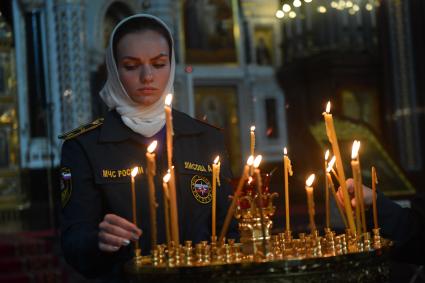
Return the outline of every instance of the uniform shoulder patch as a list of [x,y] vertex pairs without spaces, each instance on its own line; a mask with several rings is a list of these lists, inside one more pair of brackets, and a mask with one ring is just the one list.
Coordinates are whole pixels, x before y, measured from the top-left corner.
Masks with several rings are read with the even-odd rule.
[[191,190],[193,195],[197,201],[203,204],[207,204],[211,202],[212,198],[212,194],[211,185],[210,181],[205,177],[203,176],[196,175],[192,177],[191,182]]
[[69,200],[71,196],[72,190],[72,185],[71,172],[70,168],[66,167],[62,167],[61,170],[61,180],[60,178],[61,184],[61,188],[60,186],[61,192],[61,200],[62,208],[65,207]]
[[77,137],[78,136],[82,134],[98,127],[103,124],[104,118],[100,118],[92,122],[81,126],[75,129],[58,136],[59,139],[62,139],[66,140]]

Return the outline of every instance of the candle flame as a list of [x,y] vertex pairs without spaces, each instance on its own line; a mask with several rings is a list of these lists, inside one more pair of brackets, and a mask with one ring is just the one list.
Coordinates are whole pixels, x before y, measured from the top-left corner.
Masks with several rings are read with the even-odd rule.
[[254,132],[256,128],[253,124],[250,128],[250,131],[253,132]]
[[250,155],[247,161],[247,165],[249,166],[252,166],[254,162],[254,156],[251,155],[251,157]]
[[284,153],[284,155],[287,155],[287,148],[285,146],[283,151]]
[[359,149],[360,147],[360,141],[355,140],[353,143],[352,149],[352,153],[351,155],[352,159],[353,159],[357,158]]
[[171,175],[169,171],[165,176],[164,174],[163,181],[163,182],[168,183],[169,179],[170,181]]
[[147,150],[149,153],[153,153],[155,150],[157,146],[157,141],[155,140],[148,146]]
[[328,151],[330,150],[326,150],[325,155],[325,161],[327,161],[329,157],[330,152]]
[[329,100],[326,106],[326,113],[330,113],[331,104]]
[[172,98],[173,98],[173,94],[171,93],[167,94],[167,95],[165,99],[165,105],[167,106],[171,106]]
[[306,181],[306,185],[307,187],[311,187],[312,184],[315,178],[315,174],[311,174]]
[[328,164],[328,167],[326,171],[329,172],[331,171],[335,163],[336,159],[336,158],[334,155]]
[[257,155],[254,161],[254,165],[253,163],[254,168],[258,168],[262,160],[262,155],[258,155],[258,157]]
[[249,176],[247,183],[250,184],[251,184],[253,180],[252,176]]
[[219,161],[220,157],[218,155],[214,160],[214,164],[217,164]]
[[131,177],[133,177],[133,178],[137,175],[139,170],[138,167],[134,167],[131,172]]

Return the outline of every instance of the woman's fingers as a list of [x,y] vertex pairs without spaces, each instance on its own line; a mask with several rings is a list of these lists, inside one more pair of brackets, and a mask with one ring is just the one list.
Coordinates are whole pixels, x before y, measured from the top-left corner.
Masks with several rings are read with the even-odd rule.
[[104,218],[104,222],[106,222],[112,226],[117,226],[124,230],[134,234],[139,237],[142,233],[142,232],[136,225],[129,221],[125,219],[114,214],[106,214]]
[[118,251],[120,247],[110,245],[99,242],[99,244],[98,245],[100,250],[106,252],[114,252]]
[[111,234],[101,230],[99,233],[99,241],[100,243],[115,247],[117,247],[126,246],[130,244],[130,240]]

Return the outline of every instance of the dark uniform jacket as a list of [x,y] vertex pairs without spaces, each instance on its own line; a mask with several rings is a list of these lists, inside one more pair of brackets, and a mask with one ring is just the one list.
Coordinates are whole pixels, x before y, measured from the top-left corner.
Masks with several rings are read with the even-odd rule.
[[[153,137],[148,139],[134,132],[124,124],[116,111],[111,111],[107,115],[103,123],[97,127],[76,136],[67,136],[62,149],[62,181],[61,243],[66,260],[80,272],[88,277],[100,277],[121,276],[122,265],[132,257],[133,246],[122,247],[117,253],[108,253],[100,251],[98,247],[98,226],[105,214],[112,213],[132,221],[130,178],[130,171],[135,166],[141,166],[146,172],[146,149],[152,140],[157,139],[159,145],[156,158],[157,169],[155,179],[157,211],[158,243],[165,243],[164,212],[162,190],[162,179],[168,170],[164,128]],[[232,194],[229,181],[231,177],[228,158],[224,145],[224,139],[220,130],[192,118],[181,112],[173,110],[173,126],[174,130],[173,147],[174,152],[173,161],[176,172],[177,199],[178,205],[180,241],[191,240],[196,243],[202,240],[210,240],[211,232],[211,165],[215,157],[219,154],[221,162],[221,186],[217,188],[217,233],[219,233],[229,204],[228,196]],[[146,174],[136,176],[137,208],[138,226],[143,232],[140,241],[142,253],[150,253],[150,225],[147,181]],[[237,237],[235,221],[229,229],[228,237]]]
[[[425,194],[419,194],[411,201],[411,208],[403,208],[391,200],[387,198],[381,193],[379,193],[377,199],[378,223],[381,230],[381,236],[393,240],[395,244],[392,254],[392,259],[409,263],[422,265],[425,264]],[[370,209],[368,219],[373,219],[372,212]]]

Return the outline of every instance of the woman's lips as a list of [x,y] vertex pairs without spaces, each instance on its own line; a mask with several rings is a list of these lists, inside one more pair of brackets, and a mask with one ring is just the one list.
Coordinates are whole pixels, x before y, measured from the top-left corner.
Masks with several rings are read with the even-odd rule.
[[139,93],[146,94],[153,94],[157,92],[158,90],[157,88],[151,87],[142,87],[144,88],[140,88],[137,90]]

